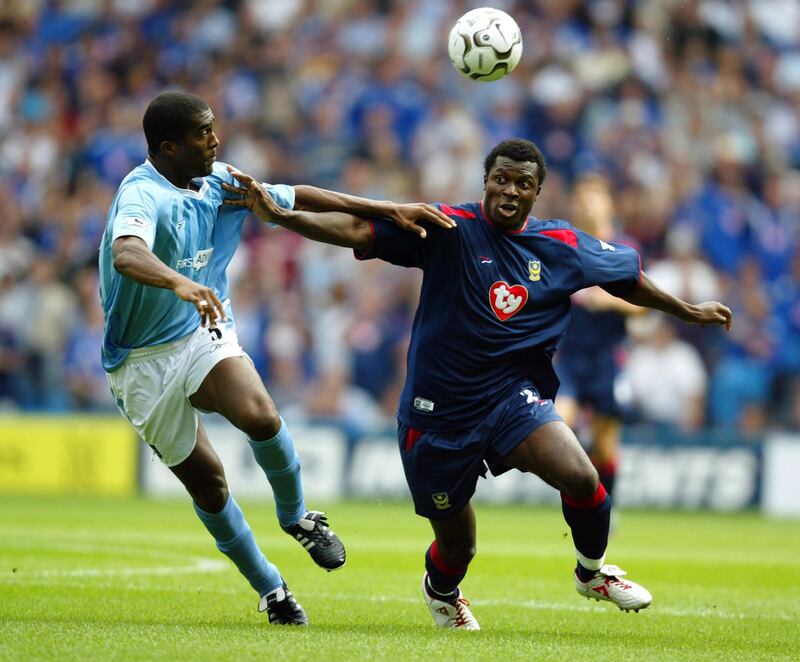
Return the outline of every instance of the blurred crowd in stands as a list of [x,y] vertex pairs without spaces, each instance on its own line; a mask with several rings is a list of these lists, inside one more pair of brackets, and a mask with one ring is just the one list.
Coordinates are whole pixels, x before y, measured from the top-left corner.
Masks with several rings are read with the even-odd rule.
[[[452,68],[445,52],[449,28],[460,14],[480,3],[446,0],[5,0],[0,6],[0,409],[104,411],[114,407],[99,360],[102,319],[98,304],[96,258],[107,209],[121,178],[146,157],[141,118],[148,101],[169,86],[202,96],[215,110],[222,160],[271,183],[307,183],[380,199],[462,202],[481,198],[484,154],[499,140],[520,135],[540,144],[551,171],[534,212],[539,217],[569,217],[572,186],[587,173],[602,174],[613,186],[618,229],[639,242],[646,271],[663,286],[690,300],[721,299],[735,311],[733,332],[677,326],[662,318],[636,320],[627,349],[626,389],[631,418],[690,429],[708,425],[757,432],[800,428],[800,0],[491,0],[514,16],[523,30],[524,58],[512,75],[488,85],[467,81]],[[397,401],[420,273],[375,262],[357,263],[348,250],[316,244],[253,220],[232,266],[233,299],[240,338],[285,415],[335,421],[354,436],[387,426]]]

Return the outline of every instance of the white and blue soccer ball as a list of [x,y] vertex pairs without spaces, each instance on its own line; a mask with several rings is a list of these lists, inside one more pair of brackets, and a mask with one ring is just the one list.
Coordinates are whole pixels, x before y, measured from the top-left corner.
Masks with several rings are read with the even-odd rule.
[[517,65],[522,55],[522,40],[520,28],[511,16],[500,10],[487,7],[482,7],[467,12],[459,19],[450,31],[448,46],[449,56],[455,68],[466,77],[479,81],[491,81],[498,80],[512,71]]

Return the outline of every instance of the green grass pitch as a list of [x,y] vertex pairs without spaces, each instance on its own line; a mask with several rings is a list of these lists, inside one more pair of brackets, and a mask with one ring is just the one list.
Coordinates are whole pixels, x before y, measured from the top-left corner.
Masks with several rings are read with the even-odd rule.
[[759,660],[800,659],[800,527],[797,522],[768,520],[758,515],[624,511],[607,556],[654,593],[653,607],[638,614],[620,612],[613,605],[587,601],[576,594],[571,581],[572,545],[559,511],[554,508],[478,506],[479,551],[463,588],[483,629],[479,633],[436,630],[420,596],[423,553],[431,538],[428,523],[413,514],[409,502],[328,504],[333,526],[348,546],[348,564],[330,575],[315,567],[303,549],[279,530],[270,504],[242,503],[262,548],[278,566],[310,616],[311,628],[271,627],[256,610],[257,598],[232,565],[218,553],[187,502],[85,498],[4,497],[0,509],[0,660],[394,660]]

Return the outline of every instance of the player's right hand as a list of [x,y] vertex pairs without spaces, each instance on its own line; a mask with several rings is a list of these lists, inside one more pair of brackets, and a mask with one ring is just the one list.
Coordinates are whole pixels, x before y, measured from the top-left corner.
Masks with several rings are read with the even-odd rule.
[[726,330],[730,331],[732,324],[732,312],[728,307],[721,303],[714,301],[697,304],[690,308],[690,316],[684,321],[700,325],[714,325],[725,326]]
[[278,205],[263,185],[254,178],[244,173],[237,171],[228,165],[228,171],[241,186],[236,186],[223,181],[222,188],[236,196],[226,197],[223,202],[227,205],[240,206],[245,207],[263,220],[272,221],[277,221],[284,216],[285,210]]
[[449,229],[456,227],[456,223],[439,209],[432,205],[424,203],[390,203],[385,215],[399,227],[412,232],[425,239],[427,235],[426,230],[418,223],[422,221],[428,221]]
[[204,328],[208,326],[213,327],[219,319],[225,321],[226,317],[223,305],[216,294],[213,289],[195,282],[187,278],[179,282],[173,291],[182,300],[193,304],[201,318],[201,324]]

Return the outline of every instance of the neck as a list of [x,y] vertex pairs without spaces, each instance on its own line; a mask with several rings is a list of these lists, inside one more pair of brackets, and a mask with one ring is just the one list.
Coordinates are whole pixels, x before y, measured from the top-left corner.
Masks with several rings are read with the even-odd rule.
[[188,178],[184,175],[178,172],[172,163],[160,157],[148,155],[148,159],[160,174],[176,187],[186,189],[190,188],[190,182],[191,178]]

